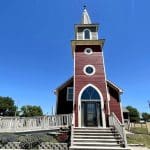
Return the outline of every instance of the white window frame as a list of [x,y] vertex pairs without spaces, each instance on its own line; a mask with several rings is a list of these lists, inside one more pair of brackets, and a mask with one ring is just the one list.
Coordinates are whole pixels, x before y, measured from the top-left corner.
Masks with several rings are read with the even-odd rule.
[[[85,54],[89,55],[93,54],[93,50],[90,48],[85,48],[84,51]],[[90,53],[87,52],[87,50],[90,50]]]
[[69,90],[72,89],[73,91],[73,87],[67,87],[67,101],[73,101],[73,95],[71,100],[70,98],[69,100],[69,93],[70,95]]
[[[91,76],[95,74],[96,70],[94,66],[92,65],[85,65],[83,69],[83,71],[86,75]],[[93,72],[89,74],[89,73],[86,72],[86,68],[88,67],[91,67],[93,70]]]
[[96,85],[90,84],[88,84],[82,88],[79,94],[78,99],[78,117],[79,127],[81,127],[81,117],[82,119],[81,114],[82,116],[81,112],[82,114],[80,107],[81,109],[81,97],[84,90],[89,86],[91,86],[96,89],[100,96],[101,107],[102,119],[102,127],[106,128],[106,121],[105,117],[104,104],[104,99],[102,94],[98,87],[94,86]]

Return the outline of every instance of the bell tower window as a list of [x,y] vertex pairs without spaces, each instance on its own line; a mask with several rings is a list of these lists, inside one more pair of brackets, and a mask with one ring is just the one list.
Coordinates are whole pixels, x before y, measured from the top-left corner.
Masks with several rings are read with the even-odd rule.
[[85,29],[83,32],[83,36],[84,38],[82,39],[89,40],[90,38],[90,30],[89,29]]

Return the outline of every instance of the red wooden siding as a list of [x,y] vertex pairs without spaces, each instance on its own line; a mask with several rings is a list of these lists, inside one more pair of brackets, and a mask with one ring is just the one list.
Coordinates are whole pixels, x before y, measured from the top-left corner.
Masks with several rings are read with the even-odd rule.
[[114,89],[111,87],[109,87],[110,100],[109,104],[110,108],[110,112],[114,112],[116,116],[117,116],[121,123],[122,123],[122,118],[120,105],[119,92]]
[[[90,83],[91,84],[95,85],[101,92],[103,96],[104,101],[106,101],[107,97],[106,90],[106,86],[104,70],[103,64],[103,60],[102,53],[100,47],[101,46],[78,46],[76,47],[75,58],[75,94],[75,126],[78,126],[78,96],[80,92],[83,87]],[[85,75],[83,71],[84,66],[89,64],[95,66],[96,71],[94,75],[90,76]],[[94,51],[93,54],[89,55],[84,54],[84,49],[87,48],[91,47],[93,50]]]

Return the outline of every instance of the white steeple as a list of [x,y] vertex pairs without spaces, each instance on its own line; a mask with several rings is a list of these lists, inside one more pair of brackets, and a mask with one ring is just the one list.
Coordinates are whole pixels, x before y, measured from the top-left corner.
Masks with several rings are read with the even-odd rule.
[[81,24],[91,24],[91,20],[88,13],[86,9],[86,6],[84,6],[84,9],[82,15],[82,19]]

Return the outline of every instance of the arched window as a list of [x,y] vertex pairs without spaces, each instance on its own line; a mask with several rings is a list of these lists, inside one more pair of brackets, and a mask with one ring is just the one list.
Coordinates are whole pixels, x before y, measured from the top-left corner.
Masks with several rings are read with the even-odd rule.
[[90,30],[89,29],[85,29],[83,33],[84,33],[84,39],[88,39],[86,40],[90,39]]
[[100,96],[96,89],[91,86],[88,86],[83,92],[81,96],[81,100],[89,100],[87,101],[91,100],[89,101],[96,100],[100,100]]

